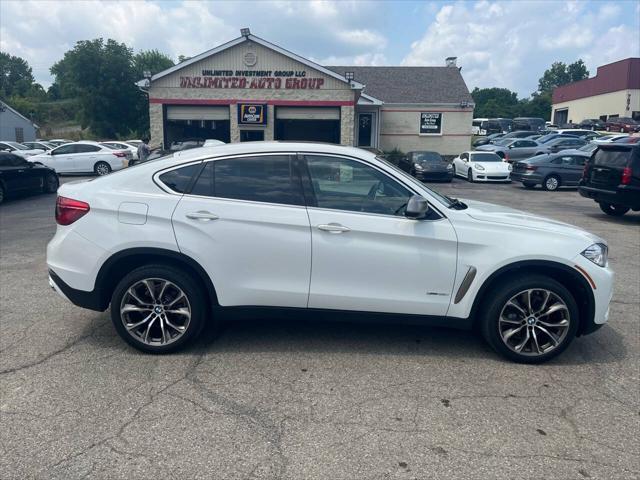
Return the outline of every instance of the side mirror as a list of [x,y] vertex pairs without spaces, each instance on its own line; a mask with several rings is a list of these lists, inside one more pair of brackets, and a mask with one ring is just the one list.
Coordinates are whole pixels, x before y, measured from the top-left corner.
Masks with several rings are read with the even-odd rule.
[[429,206],[427,200],[423,197],[419,195],[414,195],[410,197],[405,210],[405,215],[407,218],[416,219],[416,220],[424,218],[429,210]]
[[513,147],[513,145],[509,145],[508,148],[508,149],[512,149]]

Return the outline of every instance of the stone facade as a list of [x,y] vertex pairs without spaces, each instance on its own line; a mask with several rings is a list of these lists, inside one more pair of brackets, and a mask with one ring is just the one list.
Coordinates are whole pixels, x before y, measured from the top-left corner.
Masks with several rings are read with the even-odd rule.
[[163,145],[164,138],[163,121],[163,108],[162,104],[150,103],[149,107],[150,127],[150,142],[149,144],[152,149],[160,147]]
[[342,106],[340,114],[341,121],[340,128],[340,144],[350,146],[354,145],[355,127],[355,108],[352,106]]

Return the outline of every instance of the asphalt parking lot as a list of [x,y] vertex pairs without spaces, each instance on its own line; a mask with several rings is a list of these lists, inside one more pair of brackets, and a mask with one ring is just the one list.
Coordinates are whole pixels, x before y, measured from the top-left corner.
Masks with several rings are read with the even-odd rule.
[[610,244],[610,261],[617,274],[610,323],[592,336],[578,338],[564,355],[543,366],[522,366],[502,360],[472,333],[408,326],[307,323],[288,321],[234,323],[225,327],[218,335],[206,335],[193,347],[178,354],[160,357],[141,354],[118,339],[107,314],[81,310],[61,299],[48,287],[44,248],[55,230],[53,211],[55,195],[32,196],[9,201],[0,207],[0,467],[1,478],[124,478],[309,479],[482,479],[515,478],[579,479],[592,478],[623,479],[640,478],[640,213],[614,218],[602,214],[595,203],[580,197],[575,189],[555,192],[527,191],[517,185],[479,185],[456,179],[452,184],[434,185],[445,194],[512,206],[580,226],[605,238]]

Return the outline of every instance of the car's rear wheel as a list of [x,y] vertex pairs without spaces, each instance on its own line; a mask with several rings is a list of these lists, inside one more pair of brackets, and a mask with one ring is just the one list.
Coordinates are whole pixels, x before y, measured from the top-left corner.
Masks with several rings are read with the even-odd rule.
[[622,205],[618,205],[605,203],[599,203],[600,209],[608,215],[613,216],[622,216],[628,212],[630,208]]
[[188,275],[182,271],[172,267],[160,265],[152,265],[136,269],[123,278],[114,291],[111,302],[111,319],[118,333],[127,343],[140,350],[152,353],[167,353],[179,349],[199,334],[204,324],[208,309],[202,288]]
[[53,173],[48,173],[45,177],[43,181],[43,191],[46,193],[56,193],[59,187],[59,180],[57,175]]
[[474,181],[472,169],[470,168],[467,173],[467,178],[468,182],[473,183]]
[[536,184],[531,182],[522,182],[523,186],[528,189],[532,189],[534,188]]
[[4,200],[5,196],[5,190],[3,186],[3,185],[0,184],[0,204],[2,204]]
[[558,189],[561,185],[560,178],[555,175],[548,175],[544,180],[542,184],[544,190],[550,191],[554,191]]
[[512,278],[493,289],[481,312],[483,315],[481,327],[484,338],[496,352],[511,360],[522,363],[542,363],[562,353],[569,345],[575,336],[579,325],[579,312],[575,300],[571,294],[563,285],[549,277],[538,275],[524,277]]
[[96,163],[94,167],[94,171],[97,175],[101,176],[109,174],[111,171],[111,167],[107,162],[101,161]]

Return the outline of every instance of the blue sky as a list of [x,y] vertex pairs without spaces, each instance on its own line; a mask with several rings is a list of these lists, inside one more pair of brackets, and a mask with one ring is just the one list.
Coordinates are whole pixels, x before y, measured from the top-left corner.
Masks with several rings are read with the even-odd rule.
[[598,1],[496,1],[482,0],[450,2],[317,0],[311,1],[164,1],[144,0],[126,1],[76,0],[72,1],[2,0],[0,4],[0,49],[25,58],[32,66],[37,80],[47,87],[52,79],[48,70],[77,40],[110,37],[126,43],[135,50],[156,48],[176,59],[179,54],[191,56],[238,36],[240,27],[249,26],[253,33],[290,50],[324,64],[397,65],[442,65],[446,56],[456,56],[469,88],[498,86],[513,89],[525,97],[536,89],[538,77],[555,60],[570,62],[583,57],[593,76],[597,66],[631,56],[640,56],[640,2],[636,0]]

